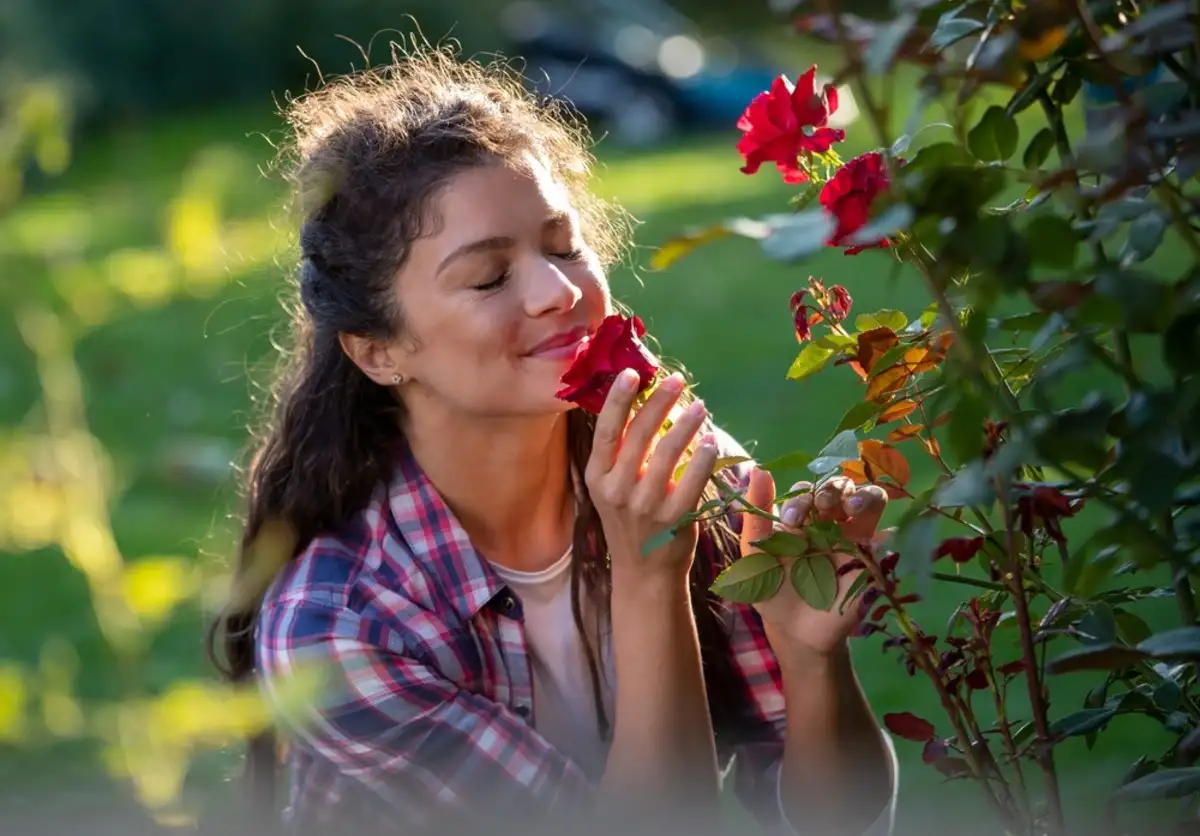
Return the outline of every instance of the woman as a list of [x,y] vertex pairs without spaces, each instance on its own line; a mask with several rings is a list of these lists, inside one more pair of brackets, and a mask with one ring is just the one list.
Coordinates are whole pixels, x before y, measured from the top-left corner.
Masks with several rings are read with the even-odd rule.
[[[894,804],[895,759],[858,686],[846,647],[854,616],[810,610],[789,587],[758,607],[727,605],[707,591],[717,573],[772,530],[769,520],[705,521],[644,556],[641,548],[655,532],[717,494],[709,478],[718,456],[741,453],[672,374],[631,419],[635,390],[618,380],[596,417],[555,396],[579,345],[613,309],[603,268],[617,256],[618,228],[606,206],[588,192],[589,158],[579,133],[506,73],[429,50],[405,57],[386,70],[340,79],[291,105],[296,181],[302,206],[300,300],[291,365],[283,377],[272,422],[250,469],[248,521],[232,601],[218,623],[225,674],[237,682],[255,677],[276,698],[309,665],[324,677],[320,700],[288,705],[290,796],[286,817],[296,831],[319,832],[353,823],[379,832],[548,821],[548,816],[623,811],[639,824],[667,814],[712,827],[724,768],[735,755],[736,791],[747,808],[768,826],[810,834],[888,832]],[[859,540],[871,541],[886,499],[881,491],[844,482],[785,505],[782,520],[808,519],[809,501]],[[759,507],[773,507],[775,492],[769,473],[738,466],[720,475]],[[252,747],[252,768],[274,766],[274,745],[261,740]],[[656,438],[673,408],[671,429]]]

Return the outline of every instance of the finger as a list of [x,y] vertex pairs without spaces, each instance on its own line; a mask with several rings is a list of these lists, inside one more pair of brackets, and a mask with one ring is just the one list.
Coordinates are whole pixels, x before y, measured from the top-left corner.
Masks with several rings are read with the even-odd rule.
[[696,401],[687,408],[670,429],[654,446],[644,474],[639,481],[638,489],[651,495],[660,497],[666,494],[671,479],[678,467],[682,456],[702,426],[707,413],[702,401]]
[[779,515],[784,526],[793,529],[798,529],[812,520],[811,514],[813,506],[813,496],[810,492],[799,496],[793,497],[785,502],[781,508]]
[[652,441],[663,425],[683,390],[684,382],[682,375],[675,373],[664,380],[634,417],[628,422],[612,472],[622,484],[631,485],[638,480]]
[[635,396],[639,377],[636,371],[628,369],[618,374],[606,398],[605,403],[596,420],[592,450],[590,456],[589,465],[595,467],[602,473],[607,473],[615,463],[629,419],[629,415]]
[[714,435],[707,434],[702,439],[696,451],[670,494],[667,507],[670,518],[676,520],[691,512],[695,511],[717,460],[718,454]]
[[842,507],[847,519],[842,524],[843,533],[850,539],[856,542],[872,540],[887,505],[888,498],[885,490],[877,485],[867,485],[858,488],[847,495]]
[[[769,509],[773,507],[776,490],[772,474],[768,471],[755,468],[751,473],[749,486],[744,496],[745,502],[762,509]],[[741,549],[743,556],[753,551],[752,543],[766,538],[772,534],[774,527],[772,520],[764,518],[750,512],[742,511],[741,516]]]
[[852,480],[844,477],[835,477],[822,485],[817,491],[813,501],[819,518],[823,520],[843,520],[847,516],[844,506],[845,501],[853,495],[855,486]]

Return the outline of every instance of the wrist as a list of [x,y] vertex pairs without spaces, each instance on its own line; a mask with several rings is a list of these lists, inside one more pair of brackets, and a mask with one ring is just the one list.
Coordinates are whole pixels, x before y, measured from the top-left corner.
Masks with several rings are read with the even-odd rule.
[[849,639],[842,639],[829,648],[816,648],[797,637],[791,635],[780,627],[764,624],[764,629],[770,645],[782,668],[791,671],[802,671],[807,674],[839,673],[851,666]]
[[640,567],[630,565],[632,561],[621,562],[613,561],[611,576],[613,602],[627,602],[635,604],[643,602],[661,604],[666,601],[675,600],[690,601],[689,575],[686,568]]

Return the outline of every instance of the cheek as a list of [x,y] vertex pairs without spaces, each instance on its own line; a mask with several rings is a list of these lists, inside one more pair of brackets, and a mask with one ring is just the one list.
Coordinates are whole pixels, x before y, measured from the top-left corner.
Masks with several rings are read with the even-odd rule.
[[593,315],[602,318],[612,312],[611,291],[605,274],[598,264],[584,262],[577,266],[577,271],[570,275],[572,280],[580,290],[581,294],[580,304]]

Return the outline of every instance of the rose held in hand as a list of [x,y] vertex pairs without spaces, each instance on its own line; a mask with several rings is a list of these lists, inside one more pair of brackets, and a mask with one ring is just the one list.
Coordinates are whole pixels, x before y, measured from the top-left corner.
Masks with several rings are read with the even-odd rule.
[[639,379],[638,392],[644,391],[652,384],[659,367],[656,359],[641,341],[646,329],[638,316],[626,317],[616,314],[606,318],[593,336],[582,344],[572,365],[562,377],[562,387],[557,393],[558,398],[576,404],[589,413],[599,414],[618,374],[625,369],[632,369],[637,372]]

